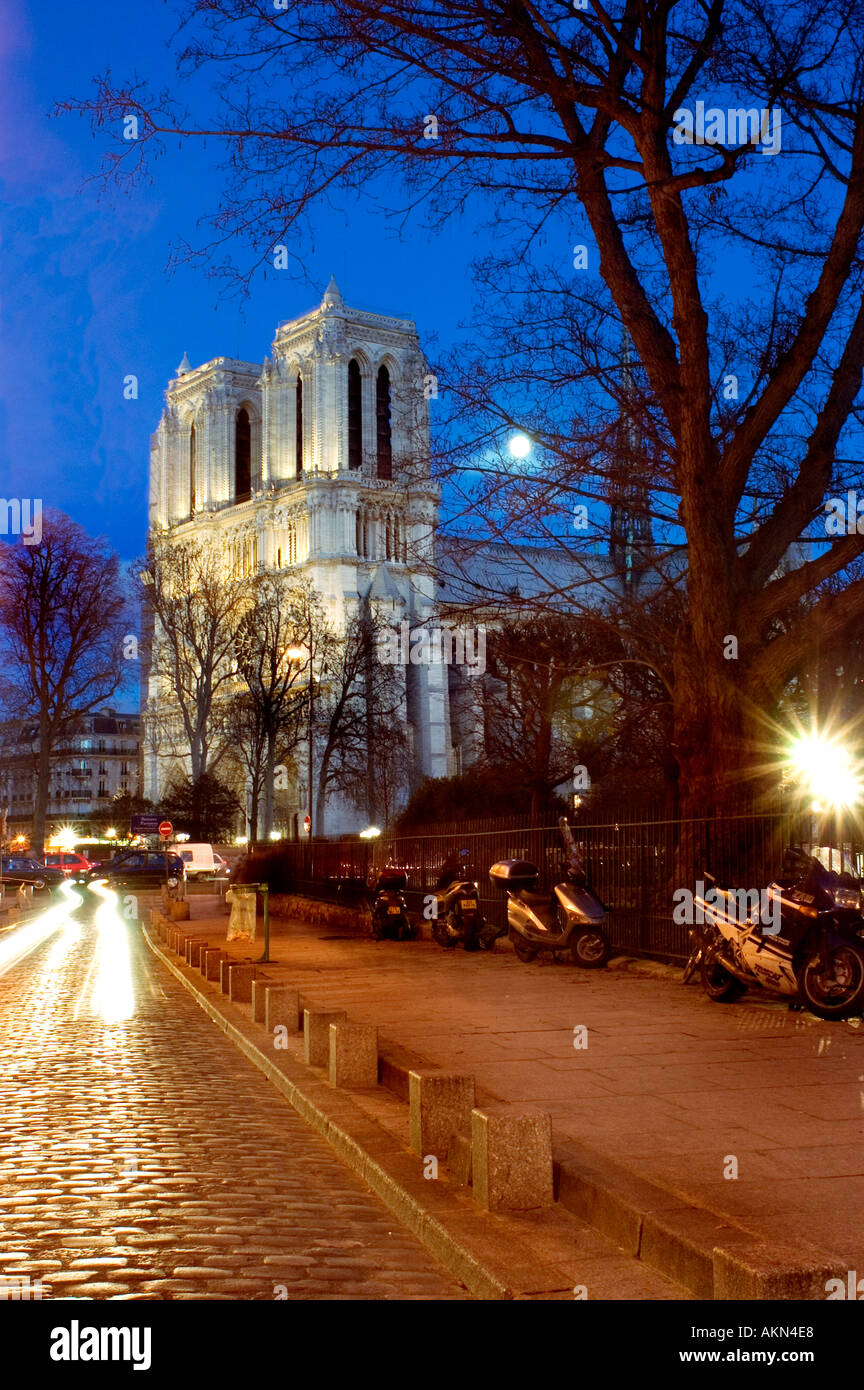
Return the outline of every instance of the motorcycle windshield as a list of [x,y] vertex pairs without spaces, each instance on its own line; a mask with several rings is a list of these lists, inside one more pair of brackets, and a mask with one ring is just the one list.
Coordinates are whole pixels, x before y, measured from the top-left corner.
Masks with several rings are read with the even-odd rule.
[[604,909],[597,899],[588,889],[572,884],[562,884],[556,886],[555,891],[556,896],[569,915],[586,922],[599,923],[603,921],[605,917]]

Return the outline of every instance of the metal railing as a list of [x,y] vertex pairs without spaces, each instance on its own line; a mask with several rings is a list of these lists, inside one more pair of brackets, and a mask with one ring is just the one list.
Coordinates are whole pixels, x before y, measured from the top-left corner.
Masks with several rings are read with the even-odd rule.
[[[785,847],[839,844],[836,826],[814,827],[811,816],[790,812],[697,820],[611,820],[593,824],[573,824],[573,833],[592,888],[606,907],[613,944],[636,955],[675,961],[688,955],[688,925],[675,919],[676,893],[683,889],[693,892],[706,871],[729,887],[763,888],[780,873]],[[249,871],[257,877],[267,876],[272,892],[291,892],[351,907],[369,901],[371,881],[383,868],[394,866],[406,871],[409,908],[419,914],[433,892],[446,861],[464,848],[470,876],[478,881],[483,912],[497,926],[506,927],[506,897],[490,885],[489,866],[501,859],[528,859],[540,869],[539,889],[549,889],[565,875],[566,857],[558,826],[487,823],[484,830],[451,825],[430,833],[394,833],[370,842],[339,840],[283,843],[265,848],[249,862]],[[864,840],[843,835],[844,852],[862,859]]]

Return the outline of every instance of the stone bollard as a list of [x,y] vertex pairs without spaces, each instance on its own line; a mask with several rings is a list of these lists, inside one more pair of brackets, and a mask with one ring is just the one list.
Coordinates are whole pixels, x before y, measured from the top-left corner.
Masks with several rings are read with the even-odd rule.
[[232,962],[228,969],[228,995],[232,1002],[250,1002],[252,998],[252,982],[256,972],[253,964],[245,962]]
[[176,901],[172,900],[169,904],[168,911],[170,918],[176,921],[184,921],[190,919],[190,910],[188,901]]
[[226,995],[228,994],[230,985],[230,970],[235,961],[233,957],[227,954],[223,954],[220,963],[219,983],[221,992]]
[[209,948],[204,955],[204,959],[205,963],[203,972],[207,981],[220,982],[220,977],[221,965],[224,958],[224,954],[220,948]]
[[329,1024],[347,1021],[347,1011],[333,1011],[311,1010],[307,1008],[304,1012],[304,1060],[310,1066],[329,1067],[330,1043]]
[[472,1109],[472,1148],[473,1192],[478,1203],[487,1210],[523,1210],[554,1205],[551,1115],[536,1108],[498,1103]]
[[329,1078],[332,1085],[352,1089],[365,1089],[378,1086],[378,1034],[376,1026],[333,1022],[329,1026]]
[[263,1025],[266,1015],[266,990],[270,982],[266,976],[259,974],[252,979],[251,988],[252,1020]]
[[208,949],[208,943],[189,938],[189,949],[188,962],[191,967],[200,969],[202,953]]
[[264,990],[265,1000],[265,1027],[270,1034],[278,1026],[283,1026],[290,1032],[297,1032],[301,1024],[300,998],[298,992],[281,986],[267,985]]
[[409,1071],[409,1103],[410,1147],[423,1156],[431,1155],[444,1162],[452,1135],[470,1124],[472,1110],[475,1103],[475,1084],[473,1076],[446,1072],[432,1068],[419,1068]]

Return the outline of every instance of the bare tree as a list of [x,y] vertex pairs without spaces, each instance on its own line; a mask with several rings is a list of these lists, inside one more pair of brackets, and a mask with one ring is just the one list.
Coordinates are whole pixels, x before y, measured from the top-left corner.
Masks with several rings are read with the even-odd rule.
[[268,838],[273,828],[275,771],[279,747],[287,755],[295,748],[302,734],[302,718],[309,699],[308,684],[304,684],[300,645],[316,622],[315,597],[308,585],[290,585],[285,577],[272,573],[261,573],[250,585],[250,605],[239,622],[235,636],[235,659],[254,713],[253,728],[263,741],[264,838]]
[[[663,513],[668,563],[655,566],[654,583],[675,590],[669,626],[643,641],[643,655],[669,690],[684,809],[727,810],[746,778],[770,776],[778,735],[765,727],[818,640],[840,643],[864,616],[864,580],[845,574],[864,546],[857,515],[833,538],[818,528],[818,545],[798,546],[820,521],[827,494],[858,482],[864,319],[864,69],[860,0],[825,0],[817,6],[774,0],[625,0],[576,8],[559,0],[469,0],[434,7],[366,0],[287,0],[283,10],[239,0],[197,0],[186,17],[185,65],[215,70],[217,109],[190,116],[143,88],[102,79],[92,100],[67,103],[118,133],[106,167],[111,176],[135,171],[168,136],[194,143],[215,134],[229,144],[228,182],[208,255],[242,228],[262,262],[319,200],[339,187],[368,190],[380,176],[404,175],[409,207],[427,206],[434,222],[480,197],[499,218],[509,267],[529,267],[544,236],[563,236],[578,249],[566,278],[544,276],[544,295],[526,303],[486,374],[463,385],[462,453],[482,461],[505,427],[527,428],[543,458],[547,497],[587,488],[600,503],[614,472],[607,448],[576,422],[605,410],[621,354],[620,325],[632,341],[638,371],[647,505]],[[478,495],[493,531],[510,544],[543,522],[536,479],[494,467]],[[543,602],[577,604],[592,592],[588,568],[583,582],[538,586]],[[716,257],[746,269],[741,293],[712,274]],[[138,119],[138,141],[118,138],[129,115]],[[551,543],[579,557],[554,525]],[[532,355],[542,331],[546,348],[539,361]]]
[[405,691],[397,669],[380,661],[378,637],[384,624],[366,609],[361,609],[351,620],[339,640],[333,645],[322,697],[324,737],[318,780],[319,825],[323,817],[326,800],[331,791],[342,791],[356,808],[363,811],[370,823],[389,823],[408,785],[410,760],[405,718]]
[[3,664],[3,698],[9,715],[36,725],[38,744],[34,752],[36,787],[32,842],[38,853],[43,847],[52,768],[56,752],[81,716],[99,709],[124,683],[122,640],[128,620],[127,605],[121,588],[118,558],[102,540],[90,538],[80,526],[59,512],[45,514],[41,542],[0,547],[0,658]]
[[227,743],[219,711],[236,684],[234,637],[249,602],[247,582],[227,577],[218,551],[196,542],[181,542],[157,535],[145,560],[135,567],[139,596],[155,619],[149,670],[157,678],[160,693],[157,710],[149,710],[151,720],[159,719],[170,752],[174,753],[174,724],[179,722],[180,740],[190,757],[192,783],[214,768]]

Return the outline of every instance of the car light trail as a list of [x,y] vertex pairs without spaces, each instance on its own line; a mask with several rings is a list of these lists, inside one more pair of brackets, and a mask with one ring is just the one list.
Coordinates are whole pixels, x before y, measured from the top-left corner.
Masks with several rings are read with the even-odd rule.
[[83,902],[83,897],[67,881],[59,885],[58,890],[64,901],[49,909],[33,920],[12,931],[0,944],[0,975],[6,972],[60,929],[72,923],[71,915]]
[[117,910],[118,896],[104,880],[94,880],[88,885],[91,892],[103,900],[95,915],[95,924],[98,931],[98,952],[96,964],[96,975],[92,1002],[106,1023],[121,1022],[133,1016],[135,1003],[132,982],[132,974],[126,921]]

